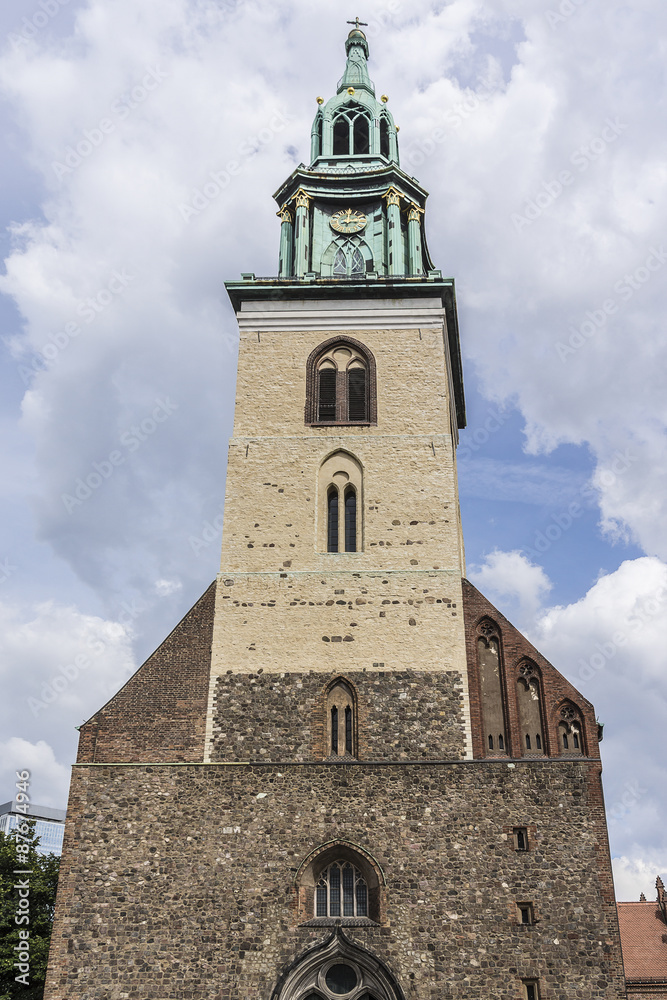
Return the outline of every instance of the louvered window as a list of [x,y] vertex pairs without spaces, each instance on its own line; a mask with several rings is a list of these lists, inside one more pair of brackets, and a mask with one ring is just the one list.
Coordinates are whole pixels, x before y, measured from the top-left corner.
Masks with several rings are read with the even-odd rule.
[[363,256],[360,250],[357,248],[352,252],[351,267],[351,276],[358,276],[363,274],[365,270],[365,265]]
[[351,421],[363,421],[367,419],[367,374],[365,368],[352,368],[347,372],[348,390],[348,419]]
[[353,750],[352,718],[352,710],[350,706],[347,706],[345,710],[345,749],[346,753],[351,755]]
[[320,370],[318,374],[318,420],[322,422],[334,422],[336,419],[336,394],[337,373],[335,369],[326,367]]
[[389,158],[389,131],[387,118],[383,116],[380,120],[380,152],[382,156]]
[[328,521],[327,525],[328,543],[327,552],[338,552],[338,491],[335,487],[331,487],[327,493]]
[[368,913],[368,894],[367,883],[359,871],[348,862],[338,861],[324,870],[317,884],[315,898],[315,916],[320,917],[366,917]]
[[347,258],[344,249],[338,249],[334,260],[333,273],[334,277],[347,277]]

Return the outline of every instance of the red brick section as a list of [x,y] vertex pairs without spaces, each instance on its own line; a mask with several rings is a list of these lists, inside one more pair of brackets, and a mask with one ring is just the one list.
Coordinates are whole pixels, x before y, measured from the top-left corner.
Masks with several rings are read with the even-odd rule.
[[546,756],[559,756],[558,729],[561,708],[564,702],[571,702],[579,711],[582,717],[584,742],[583,754],[599,760],[597,725],[593,706],[534,647],[469,581],[463,579],[463,606],[465,627],[474,757],[479,758],[489,755],[483,739],[484,730],[481,708],[481,691],[477,652],[478,625],[486,618],[496,626],[500,642],[501,664],[510,756],[535,756],[525,753],[519,726],[516,692],[520,665],[528,660],[537,666],[541,675],[542,707]]
[[648,998],[667,997],[667,898],[662,881],[658,878],[658,900],[653,902],[623,902],[618,904],[618,914],[626,979],[629,997],[638,996]]
[[127,763],[198,762],[203,761],[215,595],[213,583],[166,639],[112,699],[81,727],[77,763]]

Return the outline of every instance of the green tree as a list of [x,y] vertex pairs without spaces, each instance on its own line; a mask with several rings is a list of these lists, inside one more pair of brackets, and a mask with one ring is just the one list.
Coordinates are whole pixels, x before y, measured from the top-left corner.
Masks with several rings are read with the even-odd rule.
[[[50,938],[52,927],[60,859],[55,854],[39,855],[36,849],[39,839],[36,835],[34,821],[26,820],[19,829],[7,835],[0,833],[0,1000],[42,1000],[45,980]],[[29,964],[28,985],[16,981],[16,976],[22,973],[13,965],[17,960],[16,946],[26,943],[26,936],[20,937],[20,931],[29,931]],[[29,890],[27,911],[29,923],[16,924],[19,895],[16,883],[27,880]],[[29,871],[28,875],[14,874],[19,871]],[[28,851],[16,850],[20,845]]]

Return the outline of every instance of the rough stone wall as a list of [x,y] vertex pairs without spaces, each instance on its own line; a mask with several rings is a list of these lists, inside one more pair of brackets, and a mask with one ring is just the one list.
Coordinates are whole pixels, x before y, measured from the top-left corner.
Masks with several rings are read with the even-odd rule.
[[112,699],[80,728],[78,762],[202,761],[204,752],[215,595],[213,583],[167,638]]
[[516,693],[518,669],[523,660],[529,659],[539,667],[544,701],[545,750],[548,755],[559,754],[558,734],[559,708],[565,700],[572,702],[580,710],[584,726],[585,750],[588,756],[599,759],[598,728],[593,705],[561,674],[534,647],[468,580],[462,580],[463,600],[468,668],[470,705],[474,757],[482,757],[488,753],[483,740],[483,732],[480,679],[477,658],[477,624],[485,618],[491,619],[497,626],[501,642],[501,657],[503,662],[506,687],[505,707],[508,724],[509,749],[512,756],[525,755],[519,720]]
[[[445,764],[191,765],[164,767],[76,766],[71,792],[66,865],[60,881],[46,1000],[244,1000],[269,997],[280,974],[307,946],[328,936],[329,928],[297,925],[295,873],[303,859],[319,845],[338,839],[357,844],[374,856],[386,875],[386,924],[346,928],[347,937],[376,954],[393,972],[409,1000],[521,1000],[521,978],[539,978],[542,1000],[621,1000],[625,992],[598,766],[595,762],[548,760],[512,763],[489,761]],[[519,823],[531,828],[529,852],[515,852],[510,830]],[[518,922],[516,903],[532,901],[537,922],[527,927]]]
[[[210,759],[214,761],[321,761],[328,753],[325,726],[325,678],[318,672],[226,674],[216,680],[213,739]],[[366,671],[346,673],[345,678],[355,690],[359,760],[384,760],[463,759],[466,749],[463,686],[461,676],[454,673],[411,671]]]

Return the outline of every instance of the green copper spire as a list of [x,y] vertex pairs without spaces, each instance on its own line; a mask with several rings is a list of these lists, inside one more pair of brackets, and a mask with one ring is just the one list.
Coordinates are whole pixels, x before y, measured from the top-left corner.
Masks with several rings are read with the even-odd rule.
[[357,89],[364,89],[375,97],[375,87],[368,74],[367,60],[369,56],[369,49],[365,34],[357,26],[349,33],[346,43],[347,64],[343,76],[338,83],[337,90],[338,94],[350,87]]
[[368,43],[357,18],[345,42],[347,64],[334,96],[327,101],[317,97],[318,108],[312,125],[310,165],[300,164],[275,195],[281,221],[279,278],[300,281],[349,281],[373,283],[384,279],[435,280],[442,276],[434,267],[425,244],[424,216],[427,192],[400,168],[397,129],[385,94],[378,100],[367,70]]

